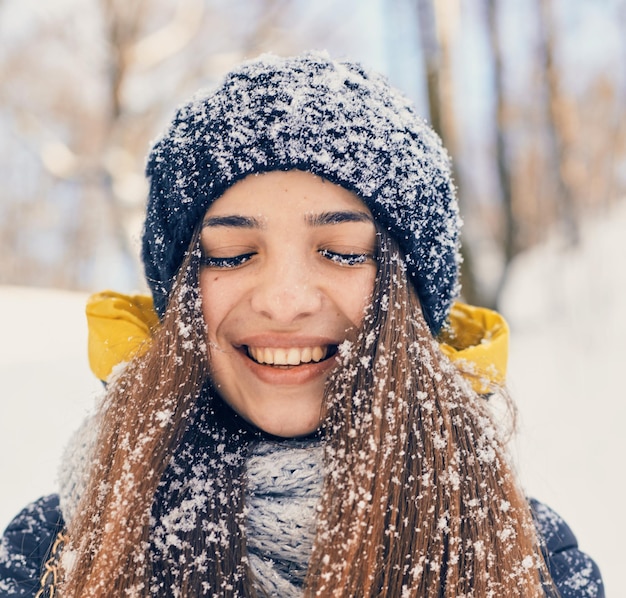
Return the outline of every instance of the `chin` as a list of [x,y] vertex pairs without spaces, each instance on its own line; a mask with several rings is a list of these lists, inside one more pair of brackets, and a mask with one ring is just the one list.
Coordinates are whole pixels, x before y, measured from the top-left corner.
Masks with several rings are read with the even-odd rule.
[[296,438],[308,436],[316,432],[319,427],[319,421],[318,424],[311,426],[306,426],[276,423],[268,425],[264,424],[255,424],[259,429],[268,434],[282,438]]
[[270,418],[264,417],[254,418],[245,418],[255,426],[264,432],[271,435],[283,438],[295,438],[307,436],[317,431],[322,423],[318,412],[315,417],[307,418],[299,418],[295,419],[292,412],[288,418]]

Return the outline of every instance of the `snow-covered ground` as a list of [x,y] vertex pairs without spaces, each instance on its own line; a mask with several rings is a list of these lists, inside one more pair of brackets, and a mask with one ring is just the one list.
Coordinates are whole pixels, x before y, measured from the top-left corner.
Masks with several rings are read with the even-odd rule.
[[503,311],[511,326],[511,345],[509,386],[520,410],[520,432],[516,441],[519,467],[528,492],[551,505],[571,524],[582,548],[596,559],[603,573],[609,596],[618,596],[626,584],[622,582],[626,516],[623,500],[626,493],[626,391],[624,387],[626,359],[626,202],[622,202],[604,217],[586,224],[580,248],[567,250],[556,240],[517,259],[503,302]]
[[95,402],[95,397],[102,387],[88,369],[86,343],[86,323],[84,313],[86,295],[62,291],[24,288],[0,287],[0,528],[4,528],[12,516],[29,501],[55,490],[55,477],[61,453],[71,431],[75,429]]
[[[624,479],[626,394],[622,385],[626,335],[626,266],[626,203],[620,204],[605,218],[586,227],[580,249],[564,251],[556,241],[518,259],[508,285],[503,306],[512,328],[509,387],[520,408],[520,433],[515,443],[518,466],[528,493],[550,504],[570,522],[583,548],[599,562],[611,597],[619,592],[626,525],[622,503],[626,488]],[[101,387],[89,372],[86,357],[85,295],[60,291],[0,287],[0,496],[0,529],[26,502],[55,489],[55,473],[66,438],[91,408]]]

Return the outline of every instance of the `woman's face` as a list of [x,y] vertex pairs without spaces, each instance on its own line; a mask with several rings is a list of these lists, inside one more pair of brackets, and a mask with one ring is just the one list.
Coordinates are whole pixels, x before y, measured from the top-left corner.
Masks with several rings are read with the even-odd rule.
[[235,184],[213,203],[205,215],[201,237],[203,260],[200,277],[203,311],[208,339],[212,379],[222,398],[244,418],[266,432],[283,437],[303,436],[319,427],[325,382],[336,363],[335,355],[338,345],[354,335],[372,294],[377,268],[373,257],[376,245],[376,232],[370,211],[355,194],[309,173],[294,171],[252,175]]

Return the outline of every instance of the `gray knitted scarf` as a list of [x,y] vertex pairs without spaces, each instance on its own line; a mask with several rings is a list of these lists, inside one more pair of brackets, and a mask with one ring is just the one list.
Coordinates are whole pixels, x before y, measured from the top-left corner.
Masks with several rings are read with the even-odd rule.
[[[262,595],[285,598],[300,597],[316,531],[316,508],[321,492],[323,480],[323,446],[318,439],[280,441],[262,440],[253,442],[246,465],[247,479],[245,503],[247,545],[249,562],[258,589]],[[73,437],[66,450],[59,475],[61,507],[66,524],[75,514],[78,501],[85,488],[86,476],[95,442],[97,426],[92,418],[88,418]]]
[[264,441],[254,446],[247,464],[248,481],[246,501],[247,513],[247,542],[250,566],[258,585],[268,596],[285,598],[302,596],[302,588],[315,535],[316,507],[320,496],[323,480],[322,465],[322,447],[319,441],[304,441],[270,442]]

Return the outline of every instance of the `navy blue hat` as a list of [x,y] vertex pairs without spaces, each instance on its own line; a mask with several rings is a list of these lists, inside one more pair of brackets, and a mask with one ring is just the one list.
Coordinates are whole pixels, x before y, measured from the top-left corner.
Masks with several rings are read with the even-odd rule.
[[448,156],[437,134],[415,113],[411,103],[382,77],[354,63],[333,61],[324,51],[286,58],[266,54],[231,71],[216,90],[200,93],[179,109],[171,125],[153,147],[147,163],[150,191],[143,236],[142,257],[158,314],[163,316],[176,272],[181,264],[195,228],[211,204],[236,182],[253,173],[297,169],[312,172],[357,194],[371,211],[376,221],[396,238],[405,253],[408,270],[421,302],[423,311],[433,335],[439,331],[459,290],[458,276],[460,219]]

